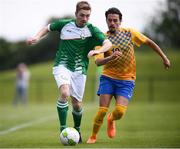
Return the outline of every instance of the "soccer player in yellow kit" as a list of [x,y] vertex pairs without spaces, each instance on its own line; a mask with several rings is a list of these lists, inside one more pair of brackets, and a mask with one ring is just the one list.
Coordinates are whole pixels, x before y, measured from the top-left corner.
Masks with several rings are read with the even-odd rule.
[[134,44],[138,46],[145,44],[154,50],[161,58],[166,69],[170,68],[170,62],[159,46],[150,39],[137,31],[131,28],[124,28],[120,27],[122,16],[121,12],[116,8],[110,8],[105,12],[106,20],[109,30],[107,33],[107,37],[113,43],[112,49],[102,54],[97,55],[95,63],[99,66],[104,65],[102,74],[100,78],[100,83],[99,88],[97,93],[99,96],[99,108],[94,118],[92,134],[87,141],[87,143],[91,144],[95,143],[97,138],[97,134],[102,124],[113,96],[116,100],[116,104],[112,112],[107,115],[107,133],[110,138],[115,137],[116,133],[115,121],[121,119],[125,113],[128,105],[131,99],[135,83],[136,75],[136,65],[134,51]]

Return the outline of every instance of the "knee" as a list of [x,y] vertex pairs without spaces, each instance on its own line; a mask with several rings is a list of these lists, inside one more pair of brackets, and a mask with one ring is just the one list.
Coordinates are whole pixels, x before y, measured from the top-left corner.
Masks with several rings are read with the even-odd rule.
[[119,109],[117,109],[116,113],[116,117],[119,119],[124,115],[124,111],[123,111]]
[[69,95],[69,91],[62,91],[61,94],[61,98],[66,99],[68,98],[70,94]]
[[73,104],[73,110],[77,112],[82,111],[82,103],[80,102],[71,103]]
[[67,99],[70,95],[69,88],[68,86],[61,86],[60,90],[61,94],[61,98],[63,99]]
[[108,108],[106,107],[100,107],[94,119],[94,121],[95,123],[100,125],[101,124],[103,123],[103,120],[108,110]]
[[116,105],[116,106],[112,114],[113,114],[113,116],[116,120],[122,118],[126,111],[127,107],[125,106],[120,105]]

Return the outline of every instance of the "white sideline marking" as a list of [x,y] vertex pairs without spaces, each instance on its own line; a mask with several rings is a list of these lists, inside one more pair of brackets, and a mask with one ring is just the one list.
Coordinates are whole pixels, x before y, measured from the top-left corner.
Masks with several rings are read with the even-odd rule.
[[55,116],[48,116],[50,117],[46,117],[36,120],[32,121],[22,124],[12,127],[6,130],[0,131],[0,135],[4,135],[15,131],[19,129],[20,129],[31,126],[31,125],[41,123],[51,119],[55,118]]

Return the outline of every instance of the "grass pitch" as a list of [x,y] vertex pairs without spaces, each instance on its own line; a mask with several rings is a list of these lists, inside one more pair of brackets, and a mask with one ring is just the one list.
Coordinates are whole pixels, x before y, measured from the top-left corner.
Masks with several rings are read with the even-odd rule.
[[[131,103],[128,108],[127,112],[125,116],[122,120],[116,122],[117,130],[117,136],[113,139],[108,138],[106,134],[106,118],[103,124],[98,135],[97,143],[93,144],[86,144],[86,141],[91,133],[92,127],[92,121],[99,105],[95,102],[93,103],[84,103],[84,113],[82,121],[82,130],[83,143],[82,143],[72,147],[74,148],[128,148],[132,147],[136,148],[136,147],[140,148],[145,147],[153,148],[170,147],[180,147],[180,105],[173,103],[152,103],[154,104],[146,103]],[[72,148],[71,146],[63,146],[59,141],[59,125],[56,110],[55,104],[32,104],[28,106],[24,107],[21,106],[17,107],[10,106],[5,104],[0,106],[0,148],[65,148]],[[73,126],[72,120],[71,107],[69,111],[68,122],[68,126]],[[113,107],[113,103],[109,109],[112,110]]]
[[[83,143],[75,146],[73,148],[136,148],[169,148],[180,147],[180,108],[179,95],[180,85],[179,81],[180,71],[179,67],[180,61],[180,53],[169,53],[168,56],[171,60],[172,68],[168,71],[164,70],[162,63],[158,56],[154,52],[146,53],[136,53],[137,63],[137,78],[134,96],[132,101],[129,106],[125,117],[121,120],[116,122],[117,130],[117,136],[113,139],[109,139],[106,134],[106,119],[105,119],[98,135],[97,142],[96,144],[86,144],[86,141],[91,133],[92,129],[92,122],[98,107],[98,103],[94,101],[96,96],[94,84],[97,80],[95,65],[93,59],[91,61],[85,94],[84,111],[81,130],[82,130]],[[30,84],[29,97],[30,101],[28,106],[24,107],[23,106],[15,107],[12,106],[12,100],[14,93],[14,85],[15,71],[0,72],[0,148],[72,148],[72,147],[64,146],[59,142],[59,124],[56,109],[56,101],[58,93],[52,74],[52,62],[30,66],[31,76],[32,76]],[[147,78],[151,77],[166,78],[166,80],[156,80],[153,84],[154,96],[154,100],[149,100],[149,85],[147,80],[140,81],[140,76]],[[69,111],[68,126],[73,126],[72,120],[71,109]],[[38,83],[37,79],[41,79],[41,83]],[[113,103],[110,108],[113,109]]]

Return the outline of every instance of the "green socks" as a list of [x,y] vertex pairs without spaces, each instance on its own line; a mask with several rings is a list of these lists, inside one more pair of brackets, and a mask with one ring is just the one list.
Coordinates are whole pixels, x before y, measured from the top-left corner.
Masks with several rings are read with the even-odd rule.
[[79,111],[75,111],[74,108],[72,112],[74,123],[74,128],[79,132],[80,132],[80,128],[82,115],[83,110],[82,109]]
[[68,109],[68,102],[65,102],[57,101],[57,108],[58,114],[60,125],[60,129],[61,131],[65,128],[67,127],[66,124]]
[[[57,101],[57,109],[60,125],[60,131],[61,131],[67,127],[66,123],[68,112],[68,102],[65,102]],[[74,127],[79,133],[80,129],[82,114],[83,110],[82,109],[79,111],[75,111],[74,108],[72,112],[74,124]]]

